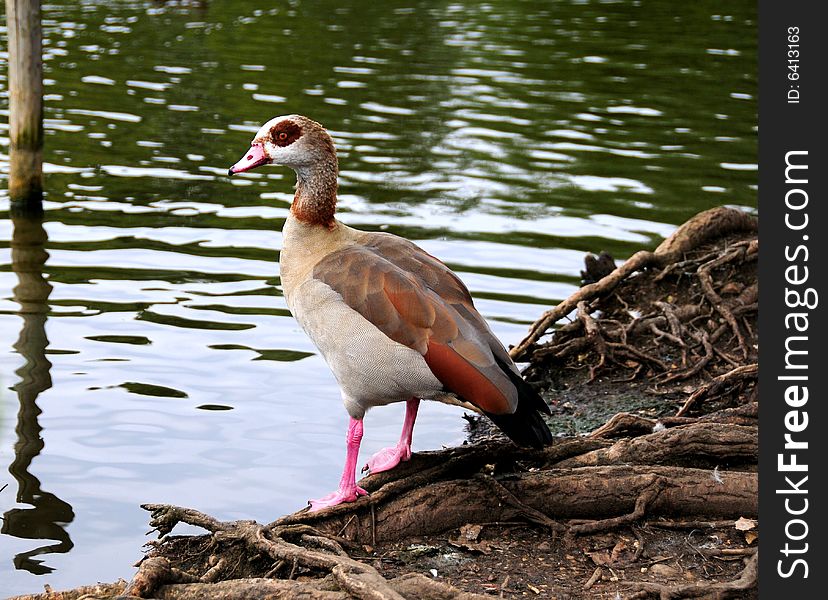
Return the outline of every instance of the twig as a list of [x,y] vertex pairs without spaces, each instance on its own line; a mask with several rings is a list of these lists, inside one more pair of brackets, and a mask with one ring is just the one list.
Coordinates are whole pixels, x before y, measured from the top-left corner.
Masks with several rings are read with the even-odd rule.
[[592,588],[595,583],[600,579],[602,575],[602,571],[601,567],[596,567],[593,573],[584,585],[583,588],[584,590],[588,590]]
[[342,536],[342,535],[350,524],[351,524],[356,517],[355,513],[354,515],[353,515],[349,518],[343,526],[338,533],[338,536]]
[[[221,522],[198,511],[167,505],[145,505],[146,509],[152,511],[151,525],[160,531],[170,531],[179,521],[208,529],[221,539],[235,539],[243,541],[256,553],[263,554],[277,561],[288,560],[293,562],[290,578],[294,576],[298,566],[329,571],[346,592],[364,600],[403,600],[402,596],[392,589],[384,578],[372,567],[352,559],[346,555],[315,551],[287,542],[280,538],[268,538],[266,533],[271,533],[275,528],[262,526],[252,521]],[[138,572],[158,570],[163,572],[170,564],[164,559],[151,559],[145,560]],[[134,579],[127,589],[131,590],[135,585],[144,594],[151,594],[154,588],[143,584],[141,580]],[[158,576],[151,575],[148,580],[153,585],[169,576],[163,574]],[[173,576],[176,570],[172,569]]]
[[677,411],[675,416],[684,416],[700,399],[717,394],[724,388],[729,385],[733,385],[742,381],[756,379],[758,376],[758,363],[747,364],[736,368],[715,378],[702,386],[687,398],[683,406]]
[[711,271],[716,268],[743,256],[745,252],[744,248],[738,248],[729,252],[724,255],[701,266],[697,271],[697,276],[701,284],[703,292],[708,300],[715,310],[720,313],[730,327],[737,340],[745,358],[749,357],[749,347],[743,334],[729,305],[714,289]]
[[560,532],[567,531],[565,527],[559,523],[553,520],[543,513],[523,503],[506,488],[495,479],[489,475],[482,473],[475,476],[476,478],[486,483],[499,499],[516,509],[519,515],[534,523],[548,528],[554,532]]
[[633,512],[626,515],[578,524],[570,526],[569,531],[574,534],[589,534],[611,530],[621,526],[636,522],[645,516],[647,508],[654,502],[662,491],[669,485],[665,479],[654,475],[650,484],[641,492],[636,500]]
[[684,585],[670,586],[648,582],[640,582],[624,581],[622,584],[639,590],[648,594],[657,596],[662,600],[669,600],[677,598],[693,598],[704,597],[720,599],[743,597],[742,592],[755,588],[758,582],[758,551],[748,559],[745,567],[736,579],[726,582],[707,582]]
[[671,529],[712,529],[733,528],[735,522],[733,519],[725,520],[706,521],[700,520],[684,520],[680,521],[670,520],[662,520],[648,521],[646,525],[657,527]]

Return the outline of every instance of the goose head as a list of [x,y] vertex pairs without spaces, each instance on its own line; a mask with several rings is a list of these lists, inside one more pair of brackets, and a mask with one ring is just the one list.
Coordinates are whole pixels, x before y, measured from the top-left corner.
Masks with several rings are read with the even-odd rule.
[[320,168],[336,173],[336,155],[332,138],[320,124],[306,117],[294,114],[276,117],[265,123],[255,135],[250,148],[241,159],[228,170],[228,175],[244,172],[268,164],[288,166],[295,171],[301,180]]

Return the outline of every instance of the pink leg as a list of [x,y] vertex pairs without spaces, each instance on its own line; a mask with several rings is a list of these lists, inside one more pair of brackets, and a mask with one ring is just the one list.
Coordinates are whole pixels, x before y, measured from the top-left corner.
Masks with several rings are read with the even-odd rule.
[[420,400],[417,398],[412,398],[407,401],[405,419],[401,436],[397,445],[393,447],[383,449],[374,455],[362,469],[363,473],[367,471],[371,474],[377,473],[389,470],[396,466],[402,461],[406,461],[410,459],[411,455],[411,446],[413,434],[413,429],[416,418]]
[[355,473],[358,453],[363,433],[363,421],[351,417],[346,437],[346,458],[345,465],[338,490],[322,498],[310,501],[310,513],[345,502],[353,502],[360,496],[367,495],[366,491],[355,484]]

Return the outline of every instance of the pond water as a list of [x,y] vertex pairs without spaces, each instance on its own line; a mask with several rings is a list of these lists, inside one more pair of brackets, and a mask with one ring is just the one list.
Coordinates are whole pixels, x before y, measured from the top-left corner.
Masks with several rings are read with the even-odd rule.
[[[517,344],[537,315],[576,289],[584,252],[609,250],[618,260],[656,244],[694,213],[721,203],[756,210],[756,3],[496,0],[485,2],[394,0],[380,3],[231,1],[169,2],[55,0],[44,4],[47,192],[44,223],[10,219],[8,198],[0,194],[0,464],[0,596],[130,577],[148,526],[141,502],[168,502],[190,506],[225,519],[271,520],[334,488],[341,470],[346,420],[335,381],[285,307],[277,261],[294,179],[286,169],[270,168],[228,179],[226,169],[240,157],[260,124],[275,115],[298,112],[324,123],[337,141],[341,163],[340,218],[351,226],[405,235],[448,263],[465,281],[502,342]],[[423,407],[414,440],[415,450],[463,442],[462,409],[430,403]],[[404,409],[399,405],[374,410],[366,419],[363,457],[397,440]],[[0,110],[7,117],[5,60],[0,68]],[[6,169],[8,139],[0,136],[0,166]]]

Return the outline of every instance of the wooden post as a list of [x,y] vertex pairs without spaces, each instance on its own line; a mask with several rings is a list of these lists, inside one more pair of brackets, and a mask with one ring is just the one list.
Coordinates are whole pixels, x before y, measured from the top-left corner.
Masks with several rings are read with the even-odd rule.
[[25,212],[42,210],[43,175],[42,170],[43,126],[42,30],[40,17],[41,0],[6,0],[8,49],[9,115],[10,158],[9,181],[9,196],[16,208]]

